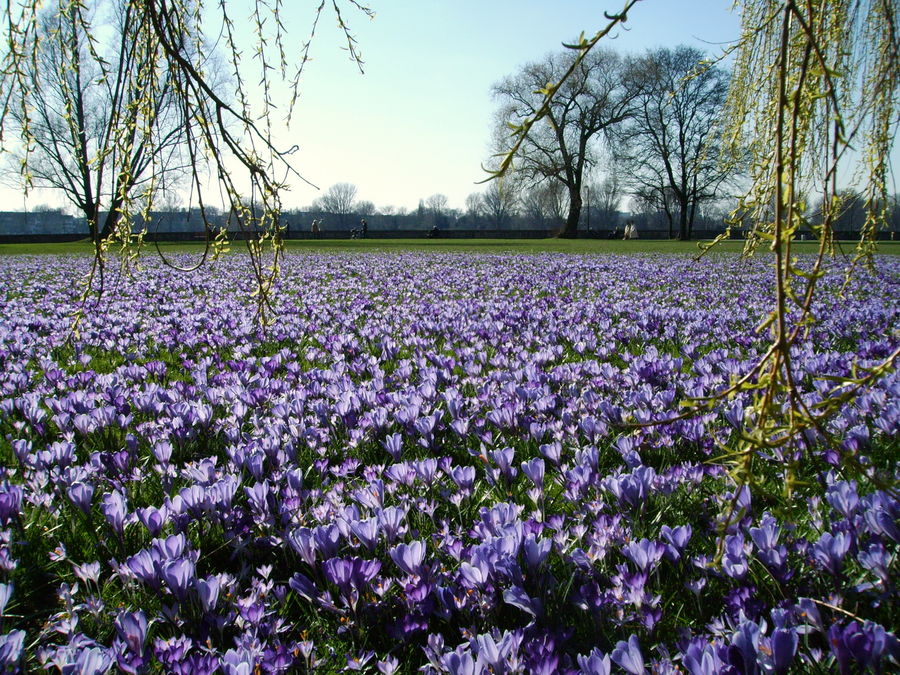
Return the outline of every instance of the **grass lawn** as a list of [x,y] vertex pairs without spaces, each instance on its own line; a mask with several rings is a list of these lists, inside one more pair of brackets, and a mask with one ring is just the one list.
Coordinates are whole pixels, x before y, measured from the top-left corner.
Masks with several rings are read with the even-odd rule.
[[[563,239],[548,238],[544,239],[366,239],[290,240],[286,242],[286,250],[292,252],[413,251],[457,252],[482,252],[495,253],[504,252],[535,253],[552,252],[618,254],[653,252],[679,254],[694,254],[698,252],[698,241],[642,240]],[[92,254],[93,248],[87,240],[77,242],[0,244],[0,255],[71,254]],[[162,242],[159,247],[165,252],[201,252],[203,244],[191,242]],[[900,242],[878,242],[878,253],[890,255],[900,255]],[[728,241],[720,244],[716,251],[738,253],[743,249],[743,241]],[[799,253],[811,253],[817,250],[816,242],[796,242],[793,249]],[[849,254],[854,250],[855,241],[838,242],[838,252]],[[232,251],[239,252],[245,249],[240,241],[232,244]],[[154,245],[147,244],[146,253],[155,253]]]

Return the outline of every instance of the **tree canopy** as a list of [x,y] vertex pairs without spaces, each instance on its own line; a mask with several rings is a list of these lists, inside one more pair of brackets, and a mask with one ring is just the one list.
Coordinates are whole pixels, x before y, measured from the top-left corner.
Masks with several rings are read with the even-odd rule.
[[[501,135],[501,149],[506,150],[510,144],[517,144],[518,148],[512,165],[527,183],[535,184],[547,181],[557,181],[567,189],[569,206],[563,233],[569,237],[576,234],[583,203],[582,191],[585,174],[596,161],[600,137],[605,134],[608,138],[613,127],[630,118],[634,114],[639,88],[632,62],[609,49],[595,48],[583,57],[557,90],[545,114],[546,124],[534,126],[521,142],[507,134]],[[578,58],[578,54],[572,50],[546,56],[542,61],[527,64],[516,75],[506,78],[495,85],[493,91],[501,106],[497,121],[502,129],[515,128],[536,114],[543,104],[542,91],[547,82],[558,82]]]
[[665,48],[653,49],[639,58],[634,69],[638,79],[635,112],[622,126],[617,136],[616,155],[630,189],[666,213],[671,237],[674,224],[680,239],[689,239],[694,220],[702,204],[720,198],[719,187],[741,167],[739,162],[721,160],[721,114],[728,91],[728,75],[724,68],[705,63],[704,54],[698,49],[680,46],[673,49]]

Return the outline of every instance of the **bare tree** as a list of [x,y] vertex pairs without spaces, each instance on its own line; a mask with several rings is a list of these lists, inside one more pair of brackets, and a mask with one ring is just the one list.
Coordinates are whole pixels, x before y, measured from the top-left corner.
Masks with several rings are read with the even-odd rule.
[[499,229],[504,228],[515,214],[517,203],[516,193],[511,181],[499,179],[490,182],[482,196],[482,201],[484,212],[493,227]]
[[467,196],[465,201],[466,215],[468,218],[474,222],[481,218],[484,213],[484,199],[482,193],[472,193]]
[[618,207],[622,197],[622,192],[614,163],[609,167],[603,180],[586,182],[583,191],[583,221],[588,229],[612,229],[617,225],[618,217]]
[[722,68],[703,64],[703,52],[690,47],[682,46],[673,49],[659,49],[648,52],[636,65],[641,81],[638,111],[619,131],[616,157],[622,166],[632,192],[646,202],[653,203],[667,214],[670,237],[676,225],[679,239],[689,239],[701,203],[718,199],[721,186],[735,175],[736,164],[720,161],[720,118],[728,92],[729,76]]
[[564,186],[558,181],[544,184],[533,186],[522,191],[519,198],[521,214],[530,222],[538,225],[542,228],[555,228],[560,226],[564,221],[568,207],[567,200],[567,192]]
[[[289,172],[301,178],[288,162],[295,148],[277,148],[273,139],[274,93],[280,80],[291,96],[288,118],[296,100],[300,80],[322,14],[332,12],[352,59],[363,69],[345,8],[372,17],[373,11],[357,0],[337,0],[317,4],[308,38],[299,42],[293,59],[289,58],[282,3],[250,0],[248,9],[253,31],[238,31],[231,11],[235,3],[216,2],[214,8],[196,0],[51,0],[53,8],[76,29],[51,35],[70,55],[62,85],[71,90],[72,110],[66,110],[59,131],[74,136],[76,145],[97,156],[87,139],[91,130],[79,122],[79,94],[89,84],[111,88],[119,94],[106,111],[116,123],[110,125],[113,151],[102,157],[107,167],[124,152],[128,157],[132,145],[144,143],[141,155],[159,166],[165,155],[157,150],[167,142],[160,103],[168,92],[174,101],[173,113],[185,138],[177,147],[187,160],[191,201],[198,204],[207,234],[207,245],[199,265],[224,238],[213,235],[207,204],[209,176],[233,217],[231,225],[245,232],[256,293],[258,319],[264,324],[271,308],[270,293],[277,277],[281,250],[279,217],[282,211],[281,195]],[[42,70],[42,0],[25,0],[4,5],[4,49],[0,54],[0,152],[21,149],[25,153],[18,169],[29,186],[38,158],[31,104],[35,68]],[[123,198],[119,208],[109,208],[117,242],[131,257],[137,253],[126,218],[117,216],[148,208],[156,188],[154,180],[133,184],[139,163],[120,162],[121,170],[110,169],[100,191],[112,200]],[[216,76],[208,66],[207,26],[223,48],[232,85],[226,98],[216,87]],[[101,8],[119,7],[121,27],[122,58],[104,58],[107,33]],[[101,292],[106,253],[101,236],[107,224],[99,225],[95,208],[92,235],[95,246],[94,266],[85,286],[84,301],[99,272]],[[90,78],[76,55],[82,46],[100,71],[97,78]],[[263,260],[264,244],[271,244],[272,259]],[[259,95],[251,95],[248,81],[258,84]],[[95,201],[96,189],[80,201]],[[40,72],[41,78],[51,78],[51,72]],[[84,112],[89,102],[81,97]],[[75,319],[84,314],[84,303]]]
[[353,212],[358,215],[365,216],[371,216],[376,213],[376,208],[373,202],[367,200],[363,200],[355,203],[353,207]]
[[150,191],[178,180],[173,174],[185,174],[187,158],[181,150],[187,136],[187,124],[176,103],[170,74],[157,68],[157,48],[135,40],[142,19],[129,4],[113,4],[110,20],[112,39],[104,40],[105,50],[86,30],[92,18],[85,4],[56,2],[44,9],[38,19],[34,60],[27,63],[23,73],[31,87],[23,93],[23,105],[10,108],[10,119],[18,132],[28,136],[30,143],[17,149],[14,159],[20,165],[28,164],[30,181],[36,186],[59,189],[85,218],[91,238],[96,243],[111,234],[121,220],[130,232],[129,211],[135,199],[147,208],[151,207]]
[[313,207],[318,210],[339,216],[339,221],[344,224],[348,215],[353,214],[357,189],[355,185],[345,182],[332,185],[327,192],[315,201]]
[[597,201],[600,208],[600,217],[606,222],[607,226],[617,224],[618,220],[619,207],[623,194],[618,174],[617,167],[613,166],[608,172],[604,179],[599,185],[597,191]]
[[[595,47],[577,66],[556,92],[541,123],[532,128],[529,134],[523,139],[513,163],[516,172],[533,185],[546,182],[559,182],[568,192],[568,211],[562,234],[567,237],[576,235],[583,205],[582,190],[585,173],[595,162],[597,138],[632,116],[637,91],[630,61],[609,50]],[[578,56],[571,49],[564,52],[547,56],[543,61],[526,65],[517,75],[505,79],[494,86],[493,91],[501,106],[498,118],[499,128],[517,127],[538,114],[544,104],[548,83],[559,82]],[[519,137],[506,135],[498,155],[505,155]]]
[[447,209],[448,199],[445,194],[437,193],[430,196],[426,201],[426,205],[429,211],[436,217],[443,215]]

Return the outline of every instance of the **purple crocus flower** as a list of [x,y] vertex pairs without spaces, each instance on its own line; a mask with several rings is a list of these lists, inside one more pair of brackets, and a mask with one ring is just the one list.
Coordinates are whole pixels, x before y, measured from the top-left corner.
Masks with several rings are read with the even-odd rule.
[[125,519],[127,512],[125,500],[121,493],[116,489],[104,495],[101,504],[100,509],[111,528],[116,534],[121,536],[124,532]]
[[587,655],[577,655],[577,661],[581,675],[610,675],[611,671],[611,662],[609,654],[604,655],[599,649],[595,648]]
[[379,673],[383,675],[394,675],[399,670],[400,664],[398,659],[391,655],[387,655],[384,659],[379,660],[375,663]]
[[470,643],[477,656],[477,667],[482,668],[486,665],[489,672],[505,672],[507,669],[506,658],[511,645],[501,639],[499,643],[495,640],[494,636],[489,633],[477,635]]
[[188,558],[179,558],[174,560],[170,560],[162,564],[160,570],[160,576],[176,597],[180,600],[184,600],[187,596],[188,591],[195,581],[195,569],[193,561]]
[[622,548],[622,553],[637,566],[640,571],[645,572],[653,570],[658,564],[667,548],[661,543],[643,538],[639,541],[631,541]]
[[472,490],[476,476],[474,467],[468,466],[454,466],[450,471],[449,475],[456,484],[460,491],[467,494]]
[[541,445],[539,449],[541,453],[549,462],[555,466],[558,466],[561,458],[562,446],[560,442],[553,442],[553,443]]
[[690,645],[685,649],[682,662],[690,675],[718,675],[726,671],[727,665],[722,661],[718,646],[714,643],[709,643],[703,640],[697,639],[691,641]]
[[15,673],[15,667],[21,656],[26,635],[25,631],[21,630],[15,630],[0,636],[0,665],[5,670],[11,670]]
[[631,635],[628,641],[619,641],[611,653],[612,660],[631,675],[644,675],[646,671],[643,657],[641,653],[638,639],[636,635]]
[[895,542],[900,543],[900,527],[897,523],[897,502],[890,499],[880,491],[869,495],[865,498],[864,517],[869,530],[873,533],[888,537]]
[[537,618],[543,614],[543,605],[539,599],[530,597],[526,591],[520,586],[513,586],[503,591],[503,598],[505,602],[520,609],[533,617]]
[[767,643],[771,666],[771,671],[779,675],[787,672],[793,660],[797,650],[799,641],[797,633],[793,628],[776,628],[769,638],[763,638],[762,642]]
[[295,573],[288,582],[289,587],[295,591],[300,595],[310,601],[315,601],[319,595],[319,590],[309,578],[300,573]]
[[762,519],[759,527],[750,528],[749,531],[751,538],[760,551],[767,551],[772,549],[777,546],[780,533],[780,528],[775,518],[769,513],[765,513]]
[[382,443],[385,450],[391,456],[394,461],[399,461],[402,453],[402,448],[403,436],[398,433],[394,433],[387,436]]
[[552,540],[544,538],[538,540],[532,535],[528,535],[524,540],[523,547],[526,563],[531,570],[537,570],[544,562],[548,556],[552,546]]
[[248,501],[255,515],[266,517],[269,513],[269,508],[270,488],[267,479],[254,484],[253,486],[244,488],[245,494],[247,495]]
[[4,616],[5,609],[12,594],[13,590],[13,584],[0,583],[0,617]]
[[119,637],[133,654],[141,654],[147,636],[148,622],[146,616],[143,611],[139,610],[136,612],[124,612],[117,617],[115,621],[115,625],[116,631]]
[[497,467],[506,480],[511,480],[517,475],[517,471],[513,465],[515,454],[515,450],[511,447],[507,447],[490,452],[491,459]]
[[167,513],[165,507],[161,510],[151,506],[136,509],[136,513],[139,520],[149,532],[153,536],[157,536],[161,531],[167,519]]
[[161,441],[154,444],[152,448],[152,453],[159,463],[166,464],[170,462],[173,451],[173,447],[171,443],[167,441]]
[[316,548],[323,558],[327,558],[336,555],[341,537],[340,531],[337,525],[324,525],[316,527],[313,531],[313,537]]
[[787,567],[788,550],[786,546],[778,544],[781,529],[772,514],[766,513],[763,518],[759,527],[750,528],[749,532],[753,541],[757,548],[757,556],[766,566],[777,580],[785,582],[794,574]]
[[521,463],[521,468],[524,475],[538,488],[542,490],[544,486],[545,468],[544,460],[540,458],[535,458],[529,461]]
[[414,467],[418,478],[424,483],[429,486],[433,483],[438,467],[438,461],[434,458],[429,458],[414,463]]
[[349,529],[369,551],[374,551],[378,538],[379,530],[377,517],[373,517],[368,519],[353,521],[349,523]]
[[483,671],[480,665],[476,667],[476,663],[470,651],[463,647],[459,647],[454,651],[446,654],[441,657],[441,662],[443,666],[450,675],[477,675]]
[[348,591],[352,585],[353,579],[353,564],[351,560],[340,558],[331,558],[324,562],[324,570],[326,575],[331,582],[335,584],[343,591]]
[[407,574],[412,575],[420,575],[422,571],[422,564],[426,551],[426,547],[424,542],[416,540],[406,544],[399,544],[390,550],[390,555],[392,559],[399,568]]
[[63,667],[62,671],[64,675],[76,674],[80,675],[101,675],[107,672],[112,666],[114,660],[106,650],[100,647],[90,647],[79,651],[76,661],[68,666]]
[[172,559],[182,557],[187,549],[187,539],[183,533],[179,533],[162,538],[152,540],[151,550],[159,559]]
[[312,530],[304,527],[295,530],[290,533],[288,537],[288,541],[291,546],[300,556],[305,563],[311,566],[315,564],[316,554],[316,545]]
[[837,535],[825,532],[811,549],[810,549],[814,559],[825,569],[835,576],[839,574],[845,557],[850,548],[851,540],[850,536],[840,531]]
[[859,503],[859,498],[855,481],[840,481],[830,486],[826,494],[826,499],[833,508],[845,518],[852,518],[856,513]]
[[900,644],[895,636],[878,624],[868,621],[861,624],[854,620],[842,628],[839,624],[832,625],[828,633],[830,646],[843,675],[851,672],[851,664],[857,663],[861,672],[871,667],[877,669],[883,657],[890,656],[895,659],[900,658]]
[[157,571],[157,562],[148,550],[143,549],[126,560],[123,568],[137,579],[153,588],[157,588],[159,584],[159,579]]
[[639,509],[643,507],[647,497],[652,490],[653,484],[656,478],[656,472],[652,467],[640,466],[631,473],[621,475],[617,477],[612,476],[603,480],[603,486],[615,495],[622,506],[633,509]]
[[741,580],[745,577],[749,569],[749,563],[747,559],[747,547],[742,533],[725,536],[725,551],[722,560],[722,567],[726,574],[734,579]]
[[360,671],[364,670],[369,661],[375,656],[375,652],[371,650],[367,650],[359,653],[355,656],[347,655],[347,664],[346,671]]
[[94,492],[95,490],[92,484],[80,481],[76,481],[68,488],[67,493],[72,503],[85,514],[89,514],[91,509]]
[[381,562],[377,560],[367,560],[357,557],[351,558],[332,558],[326,561],[323,566],[326,576],[344,592],[348,592],[351,588],[359,590],[365,587],[381,569]]
[[761,633],[760,626],[755,622],[746,620],[739,625],[732,637],[732,641],[729,651],[729,661],[741,672],[747,675],[756,675],[759,671],[757,660],[759,649]]
[[483,559],[479,558],[472,558],[474,565],[464,561],[460,565],[459,571],[464,581],[469,587],[474,588],[482,587],[486,583],[489,578],[489,572]]
[[734,428],[738,430],[741,430],[743,426],[744,412],[744,406],[742,401],[738,400],[725,410],[724,416],[727,422]]
[[666,551],[666,557],[673,561],[677,561],[680,557],[692,535],[692,529],[690,525],[683,525],[672,528],[667,525],[663,525],[660,530],[660,535],[667,542]]
[[23,496],[22,488],[16,485],[3,481],[0,485],[0,525],[9,525],[20,514]]
[[194,584],[200,600],[204,612],[208,612],[215,608],[218,601],[218,597],[220,588],[220,582],[218,578],[214,576],[210,576],[205,579],[197,578]]
[[391,506],[377,512],[377,516],[380,526],[385,534],[388,543],[392,543],[404,530],[403,522],[406,516],[406,511],[396,506]]
[[221,664],[222,672],[226,675],[252,675],[256,662],[256,658],[250,650],[244,649],[229,649],[222,658]]

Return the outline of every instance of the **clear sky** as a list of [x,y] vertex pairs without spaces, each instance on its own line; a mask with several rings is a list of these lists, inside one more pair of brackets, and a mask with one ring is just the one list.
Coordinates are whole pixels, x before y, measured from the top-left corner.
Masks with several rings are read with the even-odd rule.
[[[447,195],[450,207],[463,208],[467,194],[484,189],[482,163],[488,159],[495,104],[490,93],[492,84],[577,37],[583,30],[588,36],[607,24],[602,12],[622,9],[622,0],[369,0],[376,17],[370,20],[344,0],[340,3],[357,40],[365,63],[363,75],[349,57],[328,1],[301,87],[301,97],[290,128],[278,130],[277,143],[282,147],[300,146],[294,157],[294,168],[323,191],[338,181],[356,184],[359,199],[372,201],[377,207],[392,206],[414,209],[420,200],[438,192]],[[639,53],[649,48],[690,44],[715,55],[739,34],[739,17],[731,10],[732,0],[645,0],[634,7],[625,26],[606,44],[625,53]],[[284,3],[285,23],[289,32],[286,46],[296,54],[307,37],[315,2],[295,0]],[[287,208],[308,206],[321,192],[297,180],[283,199]],[[22,192],[0,188],[0,210],[23,208]],[[238,26],[249,30],[247,2],[234,2],[227,5]],[[29,209],[41,203],[60,204],[59,199],[40,191],[28,198]],[[288,98],[275,95],[285,105]]]
[[[302,99],[287,139],[301,147],[296,164],[303,176],[325,190],[335,182],[351,182],[359,188],[358,197],[376,204],[415,208],[419,200],[435,193],[446,194],[451,207],[463,208],[466,196],[485,187],[476,183],[486,177],[480,166],[488,158],[495,105],[490,86],[526,63],[563,48],[561,42],[574,40],[583,31],[590,36],[607,22],[602,11],[617,11],[623,3],[609,0],[384,0],[372,2],[376,18],[349,15],[365,61],[365,75],[360,75],[346,52],[339,49],[341,37],[333,21],[322,25],[302,87]],[[730,11],[732,0],[647,0],[635,6],[626,25],[608,45],[625,52],[640,52],[650,47],[690,44],[712,51],[722,48],[716,44],[739,37],[739,17]],[[285,198],[288,205],[308,205],[319,193],[300,184]]]

